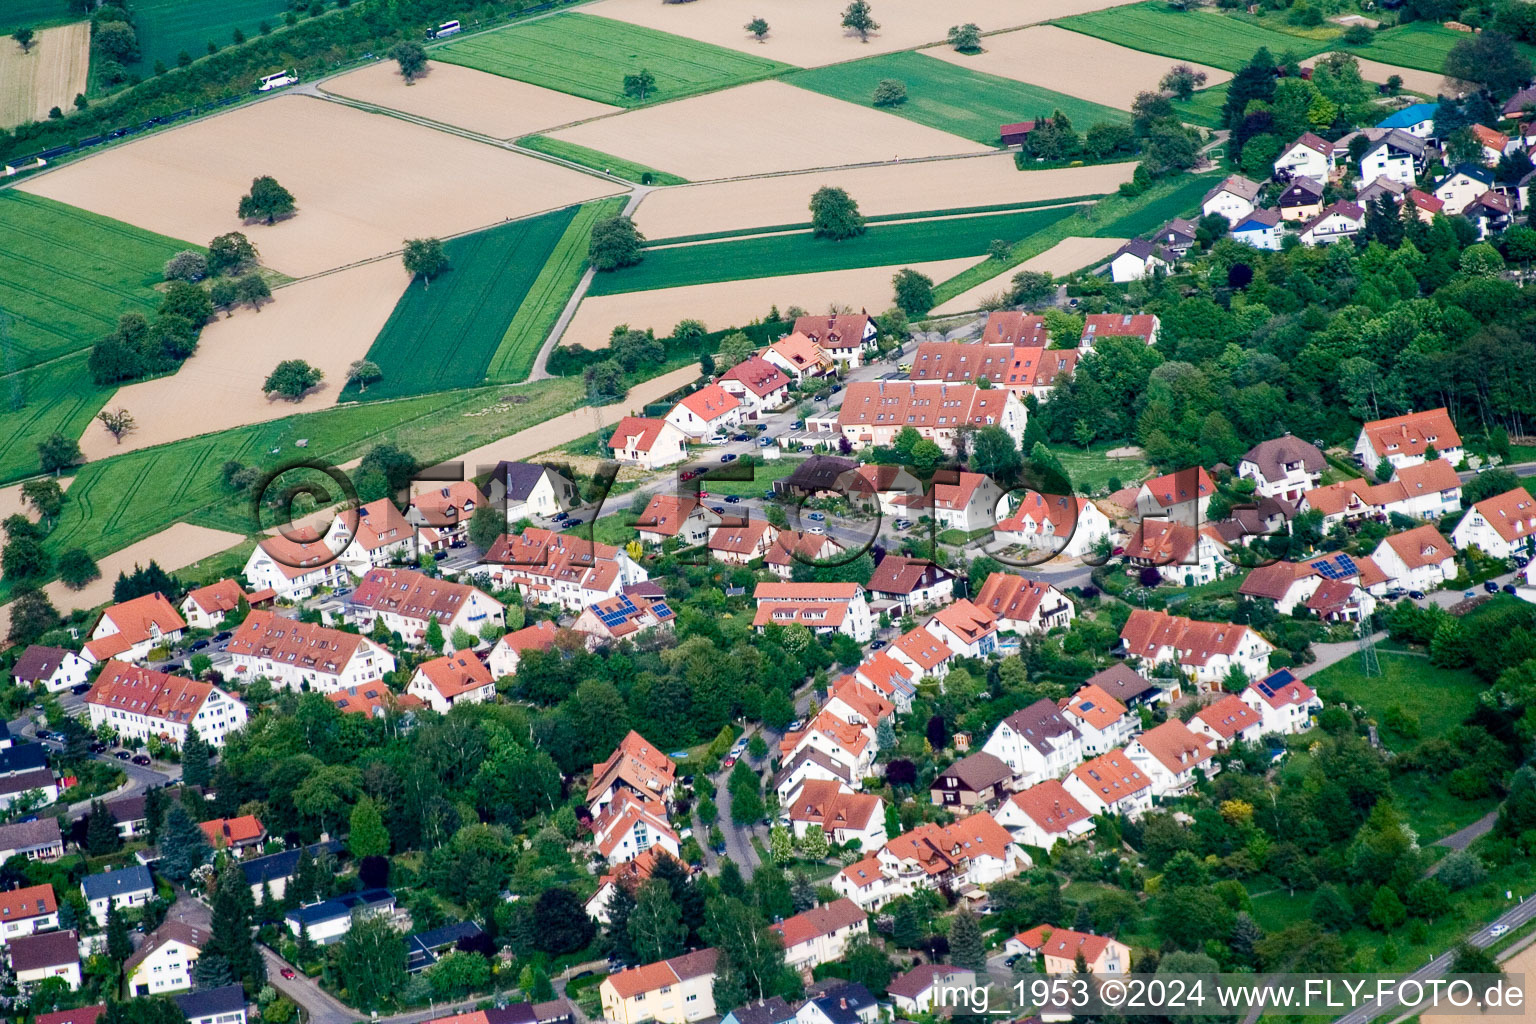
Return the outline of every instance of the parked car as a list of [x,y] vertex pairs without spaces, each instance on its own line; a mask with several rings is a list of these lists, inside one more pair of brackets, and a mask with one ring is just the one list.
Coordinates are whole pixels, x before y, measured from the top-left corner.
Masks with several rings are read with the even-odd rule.
[[463,540],[458,540],[450,543],[450,549],[463,549],[468,546],[467,541]]
[[729,504],[734,504],[738,503],[743,499],[738,495],[729,495],[725,497],[724,501]]
[[767,501],[773,501],[776,497],[776,493],[771,489],[763,491],[763,499]]
[[78,684],[71,688],[71,692],[76,695],[82,695],[88,692],[91,688],[91,684],[87,682]]
[[901,531],[905,531],[911,529],[914,524],[911,520],[905,519],[897,519],[894,525],[896,530]]
[[810,521],[817,522],[824,522],[826,517],[825,514],[817,511],[813,511],[808,514],[807,517]]
[[817,392],[813,397],[815,401],[825,402],[829,396],[829,392],[822,391],[824,392]]
[[843,385],[839,383],[840,384],[834,384],[830,389],[830,393],[835,394],[843,390]]
[[738,442],[750,440],[748,433],[742,432],[732,436],[732,440]]
[[1483,586],[1485,591],[1491,594],[1498,593],[1499,591],[1499,584],[1493,580],[1489,580],[1484,582]]
[[569,511],[561,511],[553,517],[553,522],[563,522],[571,517]]
[[691,480],[701,474],[704,471],[701,469],[691,469],[683,471],[678,478],[683,481]]
[[281,976],[285,979],[293,980],[296,976],[296,972],[291,968],[287,967],[283,967],[280,971]]
[[726,511],[723,505],[711,506],[711,510],[718,515],[723,515]]
[[729,755],[722,763],[723,768],[732,768],[737,761],[737,757],[734,755]]
[[1416,601],[1425,599],[1425,593],[1418,590],[1411,590],[1406,594],[1410,599]]
[[796,430],[803,429],[804,425],[804,420],[797,419],[790,424],[790,428]]
[[147,766],[151,764],[151,759],[148,755],[140,754],[132,757],[132,763],[141,766]]
[[722,434],[711,435],[707,440],[705,444],[712,445],[719,445],[727,443],[729,439],[726,435]]
[[51,739],[54,734],[50,730],[43,728],[38,728],[35,732],[36,739],[44,740]]
[[130,752],[126,750],[121,750],[114,753],[114,758],[124,761],[129,761],[132,757]]
[[772,438],[764,436],[758,438],[757,444],[761,448],[767,448],[772,446],[774,442]]
[[1501,589],[1504,593],[1513,595],[1517,593],[1517,587],[1512,583],[1508,583],[1503,585]]
[[108,748],[107,744],[100,741],[95,741],[90,744],[88,749],[93,753],[104,753]]
[[192,643],[190,650],[196,652],[204,649],[210,646],[210,640],[206,639],[202,639]]
[[1405,588],[1395,587],[1388,590],[1384,596],[1390,600],[1397,600],[1407,596],[1408,592]]
[[212,641],[215,643],[221,643],[230,639],[232,635],[232,631],[222,631],[212,636]]
[[738,459],[739,455],[735,453],[726,453],[721,456],[721,463],[728,463]]
[[786,726],[786,732],[794,732],[802,730],[805,724],[803,719],[797,718]]
[[583,519],[573,517],[565,523],[565,528],[571,528],[583,525],[584,521]]
[[875,640],[870,647],[871,652],[877,651],[887,646],[888,642],[884,640]]

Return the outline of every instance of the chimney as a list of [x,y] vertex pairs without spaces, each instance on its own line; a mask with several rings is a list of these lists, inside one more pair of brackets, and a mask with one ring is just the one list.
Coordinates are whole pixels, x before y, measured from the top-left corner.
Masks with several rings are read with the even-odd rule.
[[847,1002],[846,997],[840,997],[839,1002],[839,1009],[847,1009]]

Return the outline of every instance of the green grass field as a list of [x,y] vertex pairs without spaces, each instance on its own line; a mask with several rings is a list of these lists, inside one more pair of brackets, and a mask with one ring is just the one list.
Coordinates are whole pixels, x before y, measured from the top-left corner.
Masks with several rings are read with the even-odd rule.
[[1184,122],[1210,128],[1220,128],[1222,113],[1227,99],[1228,82],[1211,88],[1198,91],[1187,101],[1174,100],[1173,105],[1178,115]]
[[1470,672],[1432,667],[1428,658],[1414,655],[1382,652],[1378,654],[1382,675],[1367,677],[1361,674],[1359,658],[1350,658],[1315,673],[1307,681],[1320,693],[1329,692],[1342,693],[1346,699],[1361,705],[1378,721],[1383,742],[1392,749],[1403,750],[1417,742],[1419,738],[1403,736],[1382,721],[1387,709],[1395,705],[1418,718],[1421,738],[1439,737],[1461,722],[1473,709],[1484,685]]
[[838,242],[815,238],[808,232],[687,245],[648,251],[643,262],[627,269],[598,274],[588,294],[603,295],[757,277],[922,262],[984,254],[992,239],[1021,239],[1074,212],[1072,206],[983,216],[870,226],[864,235]]
[[282,25],[282,15],[290,8],[286,0],[136,0],[131,5],[134,25],[139,37],[141,57],[139,62],[128,69],[147,75],[157,59],[169,67],[176,67],[178,55],[184,50],[195,59],[207,54],[207,42],[212,41],[222,48],[233,44],[233,33],[237,27],[248,37],[257,36],[262,20],[275,28]]
[[[1389,64],[1439,73],[1443,71],[1446,55],[1457,42],[1468,39],[1468,35],[1432,22],[1411,22],[1375,34],[1370,45],[1349,49],[1362,58]],[[1536,58],[1536,47],[1517,42],[1516,47],[1529,58]]]
[[687,184],[686,178],[563,140],[540,135],[531,135],[517,140],[519,145],[591,168],[602,171],[635,183],[665,185]]
[[1,372],[10,372],[87,348],[114,327],[120,314],[131,311],[149,314],[159,305],[153,286],[161,281],[164,262],[177,251],[197,247],[60,203],[12,190],[0,191],[0,310],[8,316],[8,328],[0,323]]
[[623,76],[644,69],[653,73],[657,85],[646,102],[674,99],[765,77],[786,69],[787,65],[627,23],[576,13],[567,12],[452,42],[431,51],[434,58],[609,104],[635,107],[640,101],[623,94]]
[[1198,62],[1236,72],[1261,47],[1267,47],[1275,57],[1289,50],[1306,57],[1328,48],[1328,42],[1307,39],[1204,10],[1179,12],[1162,3],[1141,3],[1074,16],[1055,22],[1061,27],[1141,51]]
[[450,267],[429,283],[417,278],[405,291],[367,354],[383,371],[385,377],[362,394],[349,388],[346,398],[373,400],[480,385],[517,311],[578,210],[571,208],[501,225],[445,242]]
[[1181,179],[1172,191],[1156,200],[1127,213],[1101,223],[1092,233],[1098,237],[1115,237],[1130,238],[1155,230],[1171,218],[1185,215],[1198,208],[1202,197],[1219,179],[1219,175],[1200,175]]
[[586,257],[593,223],[622,211],[625,201],[622,196],[587,204],[577,210],[518,307],[489,362],[485,373],[491,381],[502,383],[522,381],[527,378],[541,346],[579,282],[586,267]]
[[76,354],[0,377],[0,485],[39,472],[36,444],[56,431],[77,438],[113,392],[113,388],[97,388],[91,382],[84,354]]
[[1125,112],[1039,87],[975,71],[915,52],[900,52],[793,73],[783,78],[790,84],[870,108],[875,87],[883,79],[898,79],[906,84],[908,100],[895,107],[879,108],[916,122],[989,145],[1000,145],[1000,125],[1052,114],[1055,109],[1067,114],[1079,132],[1100,121],[1124,122],[1129,118]]
[[72,10],[69,0],[6,0],[0,7],[0,36],[9,37],[14,30],[21,27],[31,27],[35,29],[81,20],[82,16],[78,10]]
[[1119,479],[1121,486],[1128,486],[1149,476],[1150,468],[1143,458],[1112,459],[1106,454],[1113,448],[1124,446],[1117,443],[1094,444],[1087,450],[1074,446],[1061,445],[1051,448],[1071,479],[1076,492],[1086,494],[1107,490],[1111,478]]

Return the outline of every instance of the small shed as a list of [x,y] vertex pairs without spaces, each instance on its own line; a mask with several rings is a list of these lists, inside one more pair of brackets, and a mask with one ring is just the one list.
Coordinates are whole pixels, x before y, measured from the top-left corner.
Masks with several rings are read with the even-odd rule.
[[1025,142],[1029,133],[1033,131],[1036,125],[1034,119],[1011,124],[1005,124],[1000,127],[1000,134],[1002,142],[1005,146],[1022,146]]

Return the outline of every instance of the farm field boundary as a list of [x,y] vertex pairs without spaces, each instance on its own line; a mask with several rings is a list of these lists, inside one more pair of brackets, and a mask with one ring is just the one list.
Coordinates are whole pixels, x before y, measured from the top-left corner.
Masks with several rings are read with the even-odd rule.
[[57,431],[71,438],[80,436],[114,391],[112,387],[98,388],[92,383],[85,353],[75,353],[0,377],[0,481],[5,483],[31,476],[41,470],[35,445]]
[[72,10],[70,0],[7,0],[0,8],[0,36],[9,37],[17,28],[28,27],[39,29],[50,26],[80,20],[81,16],[77,10]]
[[9,38],[0,39],[0,130],[28,122],[47,120],[52,109],[71,110],[74,97],[86,92],[90,57],[90,25],[84,21],[38,30],[28,53]]
[[518,307],[490,361],[486,373],[491,381],[505,383],[520,382],[527,378],[536,360],[539,350],[580,281],[587,265],[586,256],[593,226],[598,220],[615,215],[623,209],[626,199],[617,198],[586,204],[577,210]]
[[838,242],[815,238],[808,232],[763,236],[674,247],[652,252],[637,266],[596,276],[588,293],[595,296],[745,279],[917,262],[927,262],[982,255],[994,239],[1022,238],[1072,214],[1078,208],[1071,205],[965,218],[916,221],[870,227],[863,235]]
[[679,185],[688,183],[686,178],[577,144],[543,135],[535,134],[518,139],[516,144],[527,149],[559,158],[636,183],[659,185]]
[[[771,76],[787,69],[789,65],[616,20],[564,11],[556,15],[465,38],[433,50],[433,59],[459,64],[604,103],[627,107],[684,97]],[[642,101],[623,92],[624,76],[647,69],[655,78],[655,89]]]
[[1170,191],[1111,220],[1103,222],[1091,234],[1100,237],[1135,237],[1155,230],[1170,219],[1184,214],[1197,207],[1202,197],[1222,176],[1218,173],[1183,178]]
[[367,355],[383,372],[383,380],[361,393],[349,386],[343,398],[369,401],[477,385],[485,380],[487,369],[500,348],[509,324],[576,214],[576,206],[447,240],[448,268],[431,281],[414,280],[401,297]]
[[1080,131],[1099,121],[1123,123],[1129,119],[1127,112],[1030,84],[975,71],[917,52],[899,52],[816,69],[796,72],[782,77],[789,84],[873,109],[873,92],[880,80],[895,79],[905,83],[908,99],[899,105],[877,109],[987,145],[1000,145],[1000,125],[1051,114],[1057,109],[1066,114]]
[[1199,10],[1179,12],[1162,3],[1142,3],[1074,16],[1055,22],[1061,27],[1134,49],[1192,61],[1235,72],[1261,47],[1267,47],[1275,57],[1290,50],[1305,58],[1332,47],[1332,40],[1312,40],[1239,20],[1215,12]]

